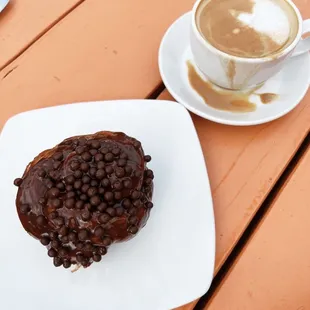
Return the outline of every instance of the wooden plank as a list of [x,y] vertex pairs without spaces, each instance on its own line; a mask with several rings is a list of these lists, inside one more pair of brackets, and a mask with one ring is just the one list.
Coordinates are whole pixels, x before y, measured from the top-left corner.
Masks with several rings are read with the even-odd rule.
[[273,309],[289,310],[293,309],[300,310],[310,309],[310,297],[309,293],[310,285],[310,227],[309,223],[310,213],[310,198],[309,194],[310,174],[310,148],[278,196],[265,217],[242,252],[210,302],[205,309],[212,310],[240,309],[249,310]]
[[[213,197],[216,227],[216,262],[215,271],[217,272],[222,265],[247,226],[261,205],[263,201],[289,162],[295,152],[309,131],[310,125],[310,94],[309,92],[297,108],[283,118],[270,123],[257,126],[245,127],[239,127],[225,126],[211,122],[192,114],[193,120],[199,136],[208,170]],[[172,99],[168,92],[164,91],[158,99]]]
[[84,0],[56,0],[52,1],[42,0],[24,0],[20,1],[16,0],[10,0],[10,2],[3,12],[0,15],[0,69],[13,59],[27,47],[33,43],[38,37],[48,29],[72,8]]
[[89,0],[84,2],[34,44],[20,57],[0,72],[0,102],[1,106],[0,127],[11,116],[19,112],[35,108],[79,101],[124,98],[144,98],[161,82],[157,64],[157,52],[162,37],[167,28],[178,16],[191,9],[194,0],[165,1],[125,0],[113,1]]

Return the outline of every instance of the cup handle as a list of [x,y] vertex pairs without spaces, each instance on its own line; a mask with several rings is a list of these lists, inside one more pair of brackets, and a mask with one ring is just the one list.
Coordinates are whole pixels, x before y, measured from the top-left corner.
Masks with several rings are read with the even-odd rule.
[[[299,42],[296,47],[292,55],[292,57],[297,56],[310,51],[310,37],[307,37]],[[303,34],[310,32],[310,19],[306,19],[308,20],[303,21],[303,26],[302,24],[303,30]]]

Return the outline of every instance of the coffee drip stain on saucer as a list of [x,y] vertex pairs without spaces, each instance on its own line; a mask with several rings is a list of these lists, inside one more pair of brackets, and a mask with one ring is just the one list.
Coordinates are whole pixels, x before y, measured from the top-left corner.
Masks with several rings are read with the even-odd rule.
[[253,95],[258,95],[260,99],[263,104],[268,104],[272,102],[278,98],[278,94],[268,93],[258,94],[254,93],[263,86],[260,85],[253,89],[246,91],[234,91],[226,89],[221,88],[215,85],[210,82],[205,80],[200,76],[191,62],[187,60],[188,73],[188,77],[191,87],[202,97],[206,104],[216,109],[225,111],[236,112],[240,113],[241,112],[252,112],[256,110],[256,104],[250,101],[250,97]]

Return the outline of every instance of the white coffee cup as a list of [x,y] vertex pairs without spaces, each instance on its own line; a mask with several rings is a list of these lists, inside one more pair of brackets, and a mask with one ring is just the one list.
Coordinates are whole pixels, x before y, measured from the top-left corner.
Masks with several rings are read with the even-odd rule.
[[[198,0],[194,5],[192,12],[190,36],[190,43],[194,61],[199,70],[212,82],[224,88],[233,89],[244,89],[254,87],[264,82],[279,71],[283,66],[289,57],[293,57],[310,51],[310,36],[302,41],[302,35],[310,31],[310,19],[303,21],[300,12],[291,0],[282,0],[288,2],[295,12],[298,20],[298,31],[296,36],[292,43],[280,52],[275,55],[269,57],[255,58],[246,58],[230,55],[217,49],[208,42],[201,34],[198,29],[196,22],[196,12],[199,5],[203,0]],[[233,70],[233,74],[228,73]]]

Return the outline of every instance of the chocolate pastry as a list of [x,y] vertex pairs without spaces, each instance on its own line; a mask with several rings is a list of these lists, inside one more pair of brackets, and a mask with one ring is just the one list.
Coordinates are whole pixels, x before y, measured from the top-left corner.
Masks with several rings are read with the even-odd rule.
[[14,183],[18,188],[16,203],[18,215],[25,230],[47,247],[47,255],[53,258],[55,267],[62,266],[68,269],[73,263],[87,267],[93,262],[99,262],[107,252],[107,248],[113,243],[127,240],[131,238],[145,225],[152,207],[153,172],[145,166],[151,159],[150,155],[145,156],[140,142],[122,133],[116,133],[103,131],[96,134],[72,137],[65,140],[54,148],[42,152],[28,165],[22,178],[15,179]]

